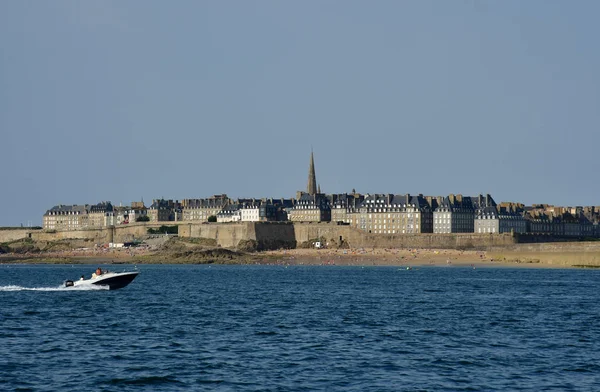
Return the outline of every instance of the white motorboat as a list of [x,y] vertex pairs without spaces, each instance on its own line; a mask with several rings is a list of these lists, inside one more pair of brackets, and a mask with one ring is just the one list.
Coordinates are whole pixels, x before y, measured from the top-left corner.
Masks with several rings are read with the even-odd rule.
[[91,285],[107,287],[110,290],[116,290],[125,287],[135,279],[139,273],[139,271],[133,271],[131,272],[106,272],[99,275],[94,274],[91,279],[87,279],[73,280],[69,280],[65,281],[65,287],[81,287]]

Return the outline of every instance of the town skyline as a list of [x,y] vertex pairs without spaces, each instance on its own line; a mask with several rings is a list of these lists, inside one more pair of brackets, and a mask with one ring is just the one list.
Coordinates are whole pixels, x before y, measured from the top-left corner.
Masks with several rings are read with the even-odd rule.
[[306,157],[312,145],[321,191],[331,194],[357,191],[365,193],[387,192],[433,195],[461,194],[465,195],[492,194],[497,201],[582,206],[598,204],[597,158],[600,130],[600,53],[595,49],[600,27],[595,18],[600,11],[599,2],[584,1],[577,6],[542,1],[489,3],[471,2],[381,2],[375,6],[353,1],[320,3],[186,3],[176,7],[137,0],[125,2],[0,2],[0,44],[4,55],[0,75],[0,113],[1,155],[0,226],[39,225],[42,214],[54,205],[88,203],[110,200],[117,205],[138,200],[200,198],[223,192],[235,198],[290,197],[306,186]]
[[[584,209],[589,216],[585,220],[600,223],[600,205],[579,206],[557,205],[546,203],[533,203],[529,205],[518,201],[502,201],[498,203],[488,194],[467,195],[450,193],[446,195],[402,194],[386,192],[364,193],[358,192],[353,188],[351,192],[335,193],[322,192],[320,184],[317,180],[313,147],[311,146],[306,189],[298,191],[291,197],[230,197],[225,193],[218,193],[202,198],[167,199],[163,197],[154,199],[147,207],[143,198],[125,205],[120,201],[118,206],[107,200],[96,203],[72,204],[58,204],[45,212],[42,225],[46,229],[61,228],[51,215],[89,214],[96,210],[108,211],[112,217],[109,221],[99,216],[92,218],[97,221],[89,225],[99,227],[132,223],[142,217],[151,221],[209,221],[209,216],[219,222],[232,222],[228,214],[240,212],[239,221],[259,220],[258,207],[267,204],[273,207],[272,216],[264,219],[268,221],[336,221],[351,224],[352,219],[347,219],[346,213],[357,212],[368,201],[387,204],[391,207],[392,199],[415,199],[419,203],[427,203],[432,214],[445,204],[460,203],[462,208],[463,199],[468,200],[472,215],[484,207],[496,207],[494,214],[498,214],[501,208],[508,209],[510,213],[518,213],[523,219],[531,209],[540,214],[555,217],[561,216],[565,213],[575,216],[583,214]],[[304,204],[318,205],[326,203],[327,213],[319,212],[319,217],[298,215],[293,219],[291,212],[302,210]],[[207,212],[183,212],[186,208],[198,209],[214,202],[219,205]],[[339,202],[342,207],[347,209],[343,216],[334,214],[335,208],[340,208]],[[244,208],[255,209],[251,213],[253,217],[244,216]],[[70,227],[71,223],[67,220],[69,229],[79,228],[81,224],[78,217],[76,226]],[[275,217],[275,209],[284,209],[283,215]],[[349,206],[349,199],[353,199],[354,206]],[[524,219],[521,223],[525,231],[526,223]],[[481,202],[482,197],[491,201]],[[224,217],[218,215],[225,213]]]
[[92,205],[59,205],[47,210],[43,217],[43,228],[47,230],[62,230],[73,231],[92,228],[104,228],[145,222],[159,224],[187,223],[191,224],[256,222],[327,223],[350,226],[366,233],[390,235],[436,233],[440,234],[461,233],[494,234],[508,233],[561,236],[583,238],[600,237],[600,207],[594,206],[565,207],[542,204],[527,206],[521,203],[496,202],[490,194],[473,196],[450,194],[446,196],[431,196],[404,194],[362,194],[354,191],[342,194],[324,194],[318,184],[314,160],[314,154],[311,149],[306,191],[298,191],[296,197],[287,199],[265,198],[233,199],[224,194],[203,198],[176,200],[154,199],[150,206],[146,207],[143,201],[132,202],[130,206],[117,207],[106,201]]

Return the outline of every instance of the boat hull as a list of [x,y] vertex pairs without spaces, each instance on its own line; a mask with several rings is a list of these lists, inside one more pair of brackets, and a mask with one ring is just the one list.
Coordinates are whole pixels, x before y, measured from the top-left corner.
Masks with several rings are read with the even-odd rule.
[[94,285],[104,286],[108,286],[109,290],[114,290],[122,288],[126,286],[134,280],[137,276],[139,272],[133,272],[129,273],[115,274],[115,276],[109,276],[97,278],[98,281],[94,282],[90,282]]
[[93,278],[85,280],[73,281],[69,280],[65,282],[65,287],[78,287],[82,288],[86,286],[99,286],[107,288],[110,290],[114,290],[122,288],[128,285],[136,278],[140,271],[135,271],[133,272],[127,272],[119,273],[109,272]]

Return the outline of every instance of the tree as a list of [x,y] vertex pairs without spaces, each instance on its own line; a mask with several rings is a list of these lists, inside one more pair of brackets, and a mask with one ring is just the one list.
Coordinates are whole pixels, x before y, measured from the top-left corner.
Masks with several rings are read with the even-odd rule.
[[217,217],[213,215],[212,215],[208,217],[208,222],[217,222]]
[[136,222],[149,222],[150,220],[150,218],[146,215],[142,216],[140,216],[136,218]]

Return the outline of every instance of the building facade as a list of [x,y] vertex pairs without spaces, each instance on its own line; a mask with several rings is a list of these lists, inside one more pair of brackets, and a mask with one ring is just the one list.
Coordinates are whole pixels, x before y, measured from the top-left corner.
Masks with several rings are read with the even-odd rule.
[[45,213],[42,220],[44,229],[69,230],[75,230],[89,228],[97,228],[109,226],[115,224],[114,208],[110,202],[103,202],[93,205],[59,205],[53,207]]
[[475,208],[472,197],[464,197],[458,193],[458,195],[450,194],[448,197],[438,199],[438,205],[433,214],[434,224],[433,233],[474,233]]
[[150,222],[158,222],[177,221],[181,221],[181,210],[180,203],[177,201],[161,199],[154,199],[153,202],[147,211],[147,215]]
[[329,204],[329,200],[324,194],[317,194],[311,195],[307,193],[301,193],[295,201],[293,209],[289,212],[288,219],[293,222],[327,222],[331,220],[331,209]]
[[329,196],[331,208],[331,221],[340,224],[347,224],[356,226],[354,221],[360,206],[364,200],[364,196],[358,193],[357,194],[354,189],[351,194],[334,194]]
[[478,207],[476,211],[475,222],[475,233],[527,233],[527,222],[524,217],[524,210],[519,206],[512,203],[508,203],[499,207],[489,194],[484,197],[480,195],[477,202]]
[[215,195],[211,197],[202,199],[184,199],[181,203],[182,217],[181,219],[185,221],[198,221],[207,222],[210,216],[216,216],[224,208],[228,205],[234,203],[225,193],[220,195]]
[[239,222],[242,218],[240,207],[240,205],[236,203],[232,203],[234,204],[229,204],[222,209],[216,214],[217,222],[222,223]]
[[402,195],[384,194],[365,195],[364,200],[360,206],[356,217],[353,221],[358,229],[362,230],[369,233],[380,234],[433,233],[433,213],[430,205],[428,201],[423,195],[413,196],[409,194]]

